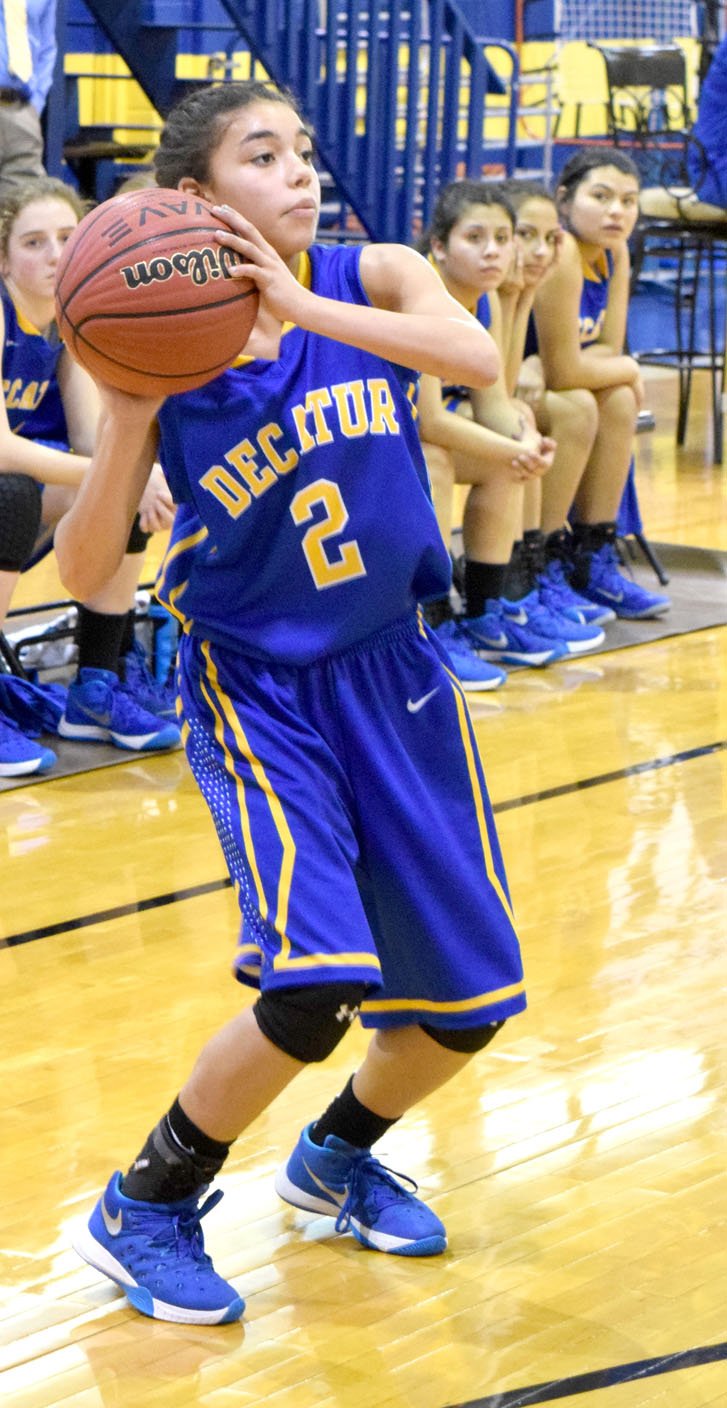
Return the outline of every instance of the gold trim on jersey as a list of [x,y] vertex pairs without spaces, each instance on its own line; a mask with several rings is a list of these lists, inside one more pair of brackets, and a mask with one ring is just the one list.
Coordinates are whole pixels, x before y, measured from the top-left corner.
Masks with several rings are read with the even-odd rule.
[[[289,903],[296,856],[296,846],[281,803],[266,774],[263,765],[253,752],[232,700],[222,689],[209,640],[199,643],[207,671],[206,679],[200,676],[200,688],[215,720],[215,737],[224,757],[226,769],[235,782],[241,832],[247,862],[254,882],[261,918],[272,925],[280,940],[280,950],[273,960],[274,972],[318,969],[364,967],[380,973],[380,962],[377,955],[366,952],[317,953],[291,957],[291,943],[287,933]],[[233,734],[239,754],[247,761],[257,785],[266,797],[283,852],[277,891],[277,911],[273,921],[261,877],[253,840],[244,782],[235,769],[234,759],[223,734],[225,721]]]
[[586,259],[580,245],[579,248],[580,259],[584,280],[601,284],[609,278],[609,267],[607,257],[605,251],[601,250],[593,263],[589,263]]
[[230,698],[221,687],[209,640],[201,643],[201,652],[207,666],[207,677],[215,696],[213,700],[202,678],[200,682],[203,694],[215,718],[215,736],[224,755],[226,768],[235,781],[244,847],[258,897],[258,909],[263,919],[268,920],[269,909],[255,853],[245,792],[245,785],[235,769],[234,761],[224,737],[223,715],[235,739],[238,750],[249,766],[257,785],[265,796],[280,840],[283,852],[277,891],[275,919],[271,921],[281,940],[281,953],[287,953],[291,945],[286,933],[291,884],[296,852],[295,844],[279,799],[268,779],[262,764],[253,751]]
[[441,1002],[429,999],[406,998],[394,999],[364,999],[361,1005],[362,1014],[366,1016],[370,1013],[420,1010],[442,1014],[475,1011],[480,1008],[491,1007],[523,993],[525,988],[524,980],[493,991],[464,999]]
[[183,612],[175,605],[188,585],[188,579],[178,584],[167,594],[165,580],[168,568],[172,562],[184,552],[196,547],[208,537],[208,529],[202,525],[198,530],[186,537],[180,539],[169,547],[166,553],[158,572],[155,584],[155,594],[184,628],[188,629],[188,622]]

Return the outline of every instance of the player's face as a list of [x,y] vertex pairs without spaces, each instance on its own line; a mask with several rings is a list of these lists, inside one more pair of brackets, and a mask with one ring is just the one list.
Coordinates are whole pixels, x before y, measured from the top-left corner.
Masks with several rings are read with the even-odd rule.
[[611,250],[628,239],[636,224],[639,206],[639,186],[636,178],[608,164],[589,171],[577,188],[571,199],[564,207],[568,225],[575,236],[583,243]]
[[499,205],[472,204],[453,226],[445,244],[432,240],[432,251],[443,278],[452,289],[477,296],[497,288],[502,281],[511,264],[513,252],[513,227],[507,211]]
[[251,103],[232,115],[210,160],[208,181],[201,186],[201,194],[216,204],[227,204],[249,219],[284,259],[293,258],[310,245],[315,235],[320,205],[320,182],[313,164],[313,146],[310,132],[294,109],[279,101]]
[[555,259],[561,236],[560,226],[556,209],[552,201],[534,196],[523,200],[518,212],[515,230],[515,240],[521,252],[523,280],[526,286],[537,285]]
[[3,261],[3,273],[12,288],[30,298],[52,299],[58,262],[63,249],[79,221],[76,213],[64,200],[56,197],[45,197],[26,204],[16,217],[9,236],[7,252]]

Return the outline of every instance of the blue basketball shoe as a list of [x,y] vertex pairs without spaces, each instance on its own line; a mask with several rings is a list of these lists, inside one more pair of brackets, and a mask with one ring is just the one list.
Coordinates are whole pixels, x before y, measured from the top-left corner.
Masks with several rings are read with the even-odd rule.
[[139,641],[135,640],[131,650],[121,658],[120,664],[123,683],[126,690],[141,708],[161,719],[176,721],[176,692],[173,670],[164,684],[158,683],[148,666],[144,649]]
[[502,597],[502,606],[507,617],[518,624],[526,627],[539,637],[561,645],[567,655],[581,654],[602,644],[605,638],[603,630],[598,626],[590,625],[570,619],[546,606],[536,588],[526,596],[514,602]]
[[[362,1246],[379,1251],[406,1256],[438,1255],[446,1249],[446,1231],[440,1220],[398,1180],[402,1175],[395,1176],[376,1159],[369,1149],[359,1149],[332,1135],[328,1135],[322,1148],[311,1141],[308,1126],[303,1132],[288,1162],[277,1171],[274,1188],[282,1199],[300,1209],[335,1216],[337,1232],[351,1231]],[[415,1189],[413,1180],[405,1179]]]
[[556,557],[549,561],[538,576],[536,584],[540,600],[550,611],[554,611],[572,621],[599,627],[616,619],[616,612],[610,607],[592,602],[575,590],[568,578],[567,569],[563,561]]
[[142,708],[126,690],[119,679],[112,671],[83,667],[69,686],[65,710],[58,727],[59,735],[68,739],[109,742],[120,748],[135,751],[178,746],[182,738],[176,725],[162,720]]
[[12,719],[0,712],[0,777],[13,777],[46,772],[56,763],[56,753],[26,736]]
[[157,1319],[190,1324],[220,1324],[238,1320],[244,1311],[244,1300],[215,1271],[210,1258],[206,1253],[200,1221],[224,1196],[219,1189],[198,1208],[196,1196],[168,1204],[147,1203],[127,1198],[120,1189],[121,1174],[116,1172],[95,1207],[87,1226],[73,1239],[74,1248],[84,1260],[122,1287],[131,1304],[143,1314]]
[[565,646],[560,642],[540,636],[526,621],[520,621],[507,615],[503,601],[491,599],[487,601],[484,615],[463,619],[462,626],[473,649],[486,660],[494,660],[509,664],[542,667],[565,657],[567,653]]
[[649,591],[619,571],[619,560],[615,549],[611,542],[606,542],[597,551],[585,555],[587,566],[587,577],[582,581],[576,577],[578,588],[590,601],[609,606],[621,619],[645,619],[658,617],[669,611],[671,603],[667,596]]
[[455,673],[464,691],[468,693],[482,692],[496,689],[503,685],[507,678],[506,672],[480,658],[473,649],[461,624],[453,620],[447,620],[435,629],[434,633],[443,646],[450,658]]

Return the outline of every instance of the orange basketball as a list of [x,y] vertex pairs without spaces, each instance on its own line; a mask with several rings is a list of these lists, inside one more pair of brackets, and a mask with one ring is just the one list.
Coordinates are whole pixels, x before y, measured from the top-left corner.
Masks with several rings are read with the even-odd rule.
[[242,261],[237,253],[216,242],[213,231],[227,228],[204,199],[175,190],[151,189],[135,191],[106,201],[82,219],[63,250],[56,278],[56,312],[59,331],[73,357],[93,375],[123,390],[146,395],[166,395],[199,387],[226,369],[244,347],[257,316],[258,294],[251,280],[232,278],[230,270]]

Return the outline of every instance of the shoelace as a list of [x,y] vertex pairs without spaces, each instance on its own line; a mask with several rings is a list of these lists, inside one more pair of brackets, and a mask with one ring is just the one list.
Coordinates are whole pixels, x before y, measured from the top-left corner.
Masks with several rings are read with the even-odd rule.
[[201,1221],[219,1202],[223,1196],[223,1190],[218,1189],[209,1196],[201,1206],[192,1206],[182,1209],[172,1216],[169,1223],[159,1228],[149,1240],[160,1252],[172,1252],[181,1256],[187,1255],[199,1263],[210,1263],[210,1259],[204,1251],[203,1233],[200,1225]]
[[[375,1178],[376,1182],[367,1189],[368,1197],[373,1197],[375,1207],[377,1211],[402,1198],[407,1198],[417,1191],[418,1185],[412,1178],[387,1167],[369,1153],[364,1152],[355,1156],[347,1194],[336,1220],[335,1228],[337,1232],[345,1232],[350,1229],[352,1218],[352,1205],[361,1195],[361,1181]],[[410,1184],[411,1194],[403,1185]],[[383,1193],[390,1195],[382,1199],[379,1195]]]

